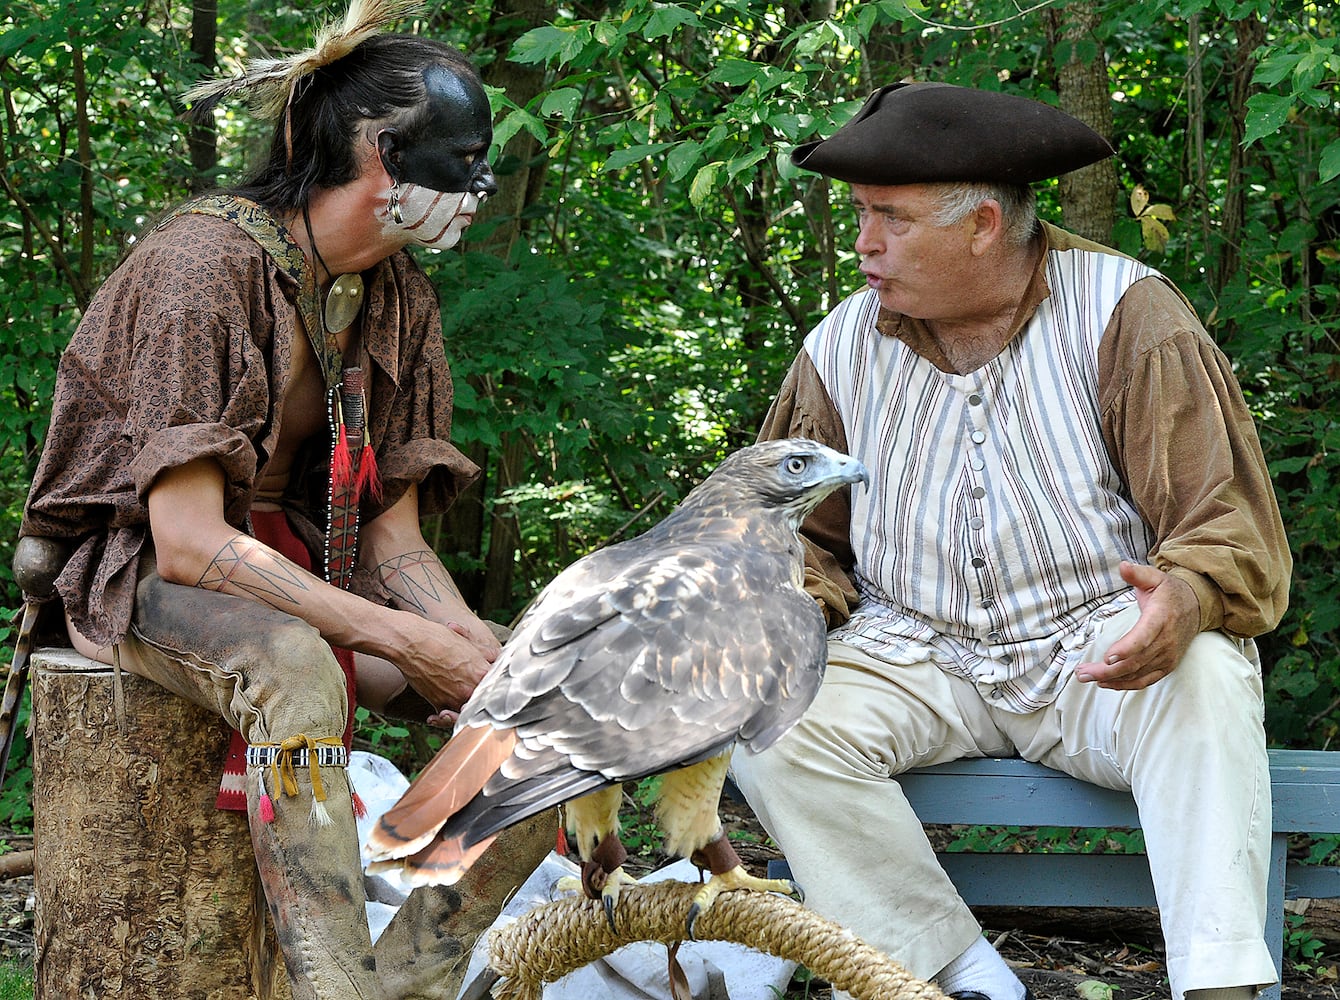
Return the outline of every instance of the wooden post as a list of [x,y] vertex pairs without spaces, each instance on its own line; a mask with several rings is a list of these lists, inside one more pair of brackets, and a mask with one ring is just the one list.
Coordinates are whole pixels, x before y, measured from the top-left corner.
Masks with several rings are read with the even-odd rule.
[[230,731],[220,718],[149,681],[124,673],[125,729],[118,727],[112,669],[66,650],[40,650],[32,657],[35,890],[35,993],[37,1000],[113,996],[168,1000],[288,1000],[289,990],[259,884],[245,816],[213,808]]

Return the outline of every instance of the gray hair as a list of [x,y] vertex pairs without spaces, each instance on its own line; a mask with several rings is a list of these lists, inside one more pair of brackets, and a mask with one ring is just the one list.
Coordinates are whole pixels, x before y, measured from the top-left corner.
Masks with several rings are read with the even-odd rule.
[[986,200],[995,200],[1001,207],[1007,245],[1014,247],[1022,246],[1030,240],[1037,228],[1036,193],[1029,185],[983,182],[947,182],[931,185],[937,206],[932,219],[935,224],[942,227],[956,225],[972,213]]

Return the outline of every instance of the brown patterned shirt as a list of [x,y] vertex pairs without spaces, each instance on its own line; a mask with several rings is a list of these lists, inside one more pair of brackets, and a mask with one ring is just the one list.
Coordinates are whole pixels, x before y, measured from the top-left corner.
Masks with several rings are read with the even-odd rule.
[[[259,475],[279,439],[283,396],[298,335],[297,284],[257,242],[228,220],[190,213],[148,234],[99,290],[60,361],[51,424],[27,503],[20,533],[69,539],[75,549],[56,586],[77,629],[100,647],[120,641],[130,622],[140,556],[148,536],[147,495],[158,474],[200,458],[213,458],[225,472],[225,515],[230,524],[245,530]],[[422,515],[443,511],[479,472],[449,441],[453,390],[442,342],[439,308],[434,288],[407,252],[400,251],[363,273],[367,288],[362,325],[368,372],[367,435],[376,452],[384,489],[380,502],[363,501],[362,520],[374,519],[417,483]],[[329,442],[319,434],[295,465],[286,502],[309,544],[319,546]],[[352,589],[372,599],[385,598],[368,574],[357,575]]]

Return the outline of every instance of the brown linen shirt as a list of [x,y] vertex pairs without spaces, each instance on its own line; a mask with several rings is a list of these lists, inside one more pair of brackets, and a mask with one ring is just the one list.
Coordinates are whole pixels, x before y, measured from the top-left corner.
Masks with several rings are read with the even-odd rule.
[[[298,317],[296,284],[256,242],[230,221],[189,213],[148,234],[100,288],[60,361],[50,429],[24,512],[21,534],[69,539],[75,549],[56,585],[73,622],[85,636],[103,647],[121,640],[130,622],[139,563],[148,535],[147,494],[159,473],[206,456],[218,462],[225,474],[225,516],[230,524],[245,530],[258,479],[278,441],[295,338],[305,336]],[[407,252],[400,251],[365,272],[366,297],[362,319],[362,344],[369,360],[367,434],[376,454],[384,490],[381,501],[364,500],[361,519],[375,518],[417,483],[423,515],[443,511],[479,472],[449,441],[453,388],[443,346],[438,302],[432,285]],[[323,489],[329,465],[329,441],[323,433],[299,456],[285,500],[310,547],[324,528]],[[386,597],[369,573],[356,574],[352,589],[374,600]]]
[[[1255,427],[1230,363],[1205,332],[1186,299],[1158,277],[1137,281],[1122,299],[1107,326],[1099,348],[1098,402],[1105,444],[1130,493],[1134,506],[1157,537],[1150,564],[1187,582],[1197,594],[1202,630],[1222,629],[1235,637],[1253,637],[1275,628],[1286,609],[1292,559]],[[832,494],[805,523],[807,589],[821,604],[830,628],[847,621],[859,598],[850,573],[855,558],[850,543],[849,491]],[[841,419],[807,353],[799,352],[758,434],[760,440],[804,435],[844,451],[848,447]],[[1044,275],[1045,251],[1097,246],[1044,223],[1045,250],[1010,328],[1013,339],[1050,293]],[[882,309],[876,327],[882,335],[896,337],[944,371],[953,371],[923,322]]]

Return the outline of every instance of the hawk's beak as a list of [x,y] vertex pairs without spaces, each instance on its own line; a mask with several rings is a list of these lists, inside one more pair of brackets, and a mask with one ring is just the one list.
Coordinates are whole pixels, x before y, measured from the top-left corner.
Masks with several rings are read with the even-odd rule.
[[835,482],[843,484],[854,484],[859,482],[868,487],[870,482],[870,477],[867,468],[859,461],[848,456],[837,468],[831,478]]

